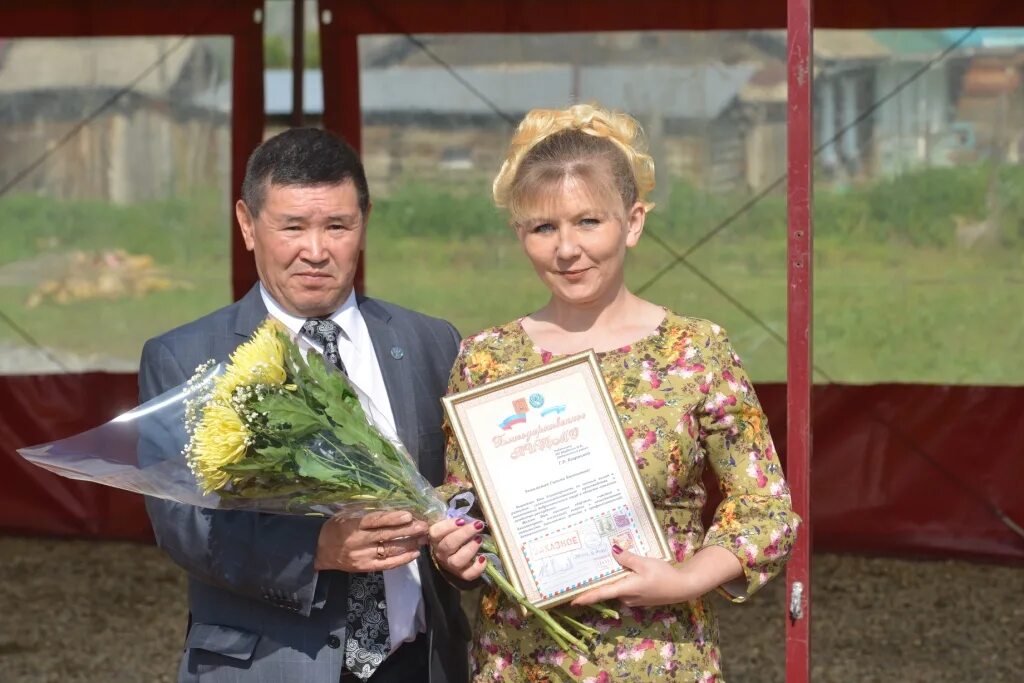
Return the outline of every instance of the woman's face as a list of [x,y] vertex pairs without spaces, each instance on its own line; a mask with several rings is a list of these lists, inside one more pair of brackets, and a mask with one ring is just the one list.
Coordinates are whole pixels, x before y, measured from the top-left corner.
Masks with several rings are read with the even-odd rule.
[[[567,177],[541,202],[526,212],[526,216],[516,224],[516,231],[525,251],[538,275],[555,297],[569,304],[583,306],[610,302],[620,292],[624,281],[623,272],[626,249],[635,246],[643,230],[645,210],[641,202],[625,209],[617,193],[595,192],[580,178]],[[598,184],[608,187],[614,186],[609,182]]]

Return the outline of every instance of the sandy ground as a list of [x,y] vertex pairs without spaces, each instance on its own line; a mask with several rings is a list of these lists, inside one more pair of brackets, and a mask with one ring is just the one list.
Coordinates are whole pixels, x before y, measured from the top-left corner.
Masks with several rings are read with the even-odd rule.
[[[821,555],[815,557],[813,580],[812,674],[817,683],[1024,681],[1024,568],[954,562],[916,561]],[[134,544],[9,538],[0,538],[0,683],[43,682],[127,683],[173,681],[185,624],[184,575],[154,548]],[[784,583],[777,580],[743,607],[719,602],[725,672],[730,683],[784,682]]]

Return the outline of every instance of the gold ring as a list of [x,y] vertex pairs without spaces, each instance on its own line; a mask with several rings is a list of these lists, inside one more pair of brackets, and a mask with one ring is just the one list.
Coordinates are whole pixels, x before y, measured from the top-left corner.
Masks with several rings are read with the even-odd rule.
[[387,559],[387,553],[385,549],[384,545],[382,541],[378,541],[376,551],[376,556],[378,560],[383,560]]

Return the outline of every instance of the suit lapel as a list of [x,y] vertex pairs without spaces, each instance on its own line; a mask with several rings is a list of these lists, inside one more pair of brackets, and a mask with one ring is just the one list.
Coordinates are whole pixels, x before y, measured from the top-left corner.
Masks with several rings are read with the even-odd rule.
[[400,439],[414,459],[418,464],[418,436],[416,403],[414,399],[413,382],[410,360],[400,353],[396,359],[391,350],[402,348],[401,340],[391,323],[391,315],[373,300],[360,297],[359,302],[359,310],[363,317],[370,335],[381,372]]
[[253,286],[238,302],[234,331],[238,335],[247,338],[251,336],[268,315],[268,312],[261,296],[258,284]]

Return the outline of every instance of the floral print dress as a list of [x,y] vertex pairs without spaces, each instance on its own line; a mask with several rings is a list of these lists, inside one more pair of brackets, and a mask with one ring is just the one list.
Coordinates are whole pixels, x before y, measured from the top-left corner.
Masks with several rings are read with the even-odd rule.
[[[733,601],[742,602],[779,572],[792,549],[799,520],[792,510],[789,492],[762,410],[746,373],[722,329],[711,322],[668,313],[654,333],[628,346],[597,355],[641,475],[677,563],[683,562],[703,547],[717,545],[732,551],[742,563],[744,576],[722,590]],[[578,619],[596,627],[603,634],[590,657],[560,650],[533,620],[523,618],[520,611],[497,590],[485,589],[474,629],[473,657],[475,681],[692,681],[722,683],[717,621],[706,599],[649,608],[628,608],[616,603],[621,619],[602,619],[590,609],[562,607]],[[451,374],[450,394],[548,363],[554,355],[537,347],[523,329],[521,319],[465,338]],[[446,494],[471,487],[468,469],[452,432],[448,429]],[[710,465],[724,496],[709,527],[704,530],[701,515],[707,496],[701,476]]]

